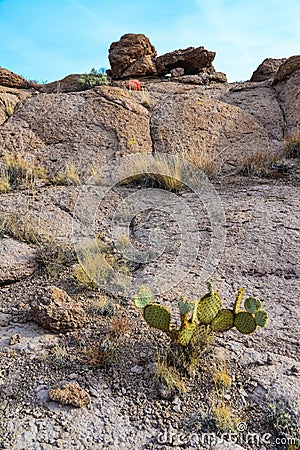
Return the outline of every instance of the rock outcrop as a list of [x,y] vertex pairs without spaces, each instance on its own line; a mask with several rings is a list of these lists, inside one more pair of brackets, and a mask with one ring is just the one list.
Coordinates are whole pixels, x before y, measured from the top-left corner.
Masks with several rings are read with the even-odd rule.
[[154,60],[157,54],[155,48],[144,34],[124,34],[119,41],[112,43],[109,49],[109,59],[111,67],[111,74],[113,79],[118,79],[142,76],[150,76],[156,74],[156,69]]
[[82,328],[86,321],[86,316],[84,311],[80,305],[78,304],[64,291],[55,286],[45,286],[36,291],[34,300],[31,306],[33,320],[44,328],[56,333],[62,333]]
[[45,94],[35,95],[28,99],[22,108],[17,111],[0,129],[0,139],[4,150],[18,147],[21,140],[25,149],[34,156],[39,158],[40,163],[50,174],[54,175],[59,171],[64,171],[67,163],[71,163],[75,165],[81,177],[90,176],[92,165],[102,166],[119,155],[135,152],[151,151],[152,146],[149,130],[149,111],[135,100],[127,90],[109,86],[105,86],[77,93]]
[[215,52],[209,51],[202,46],[197,48],[193,47],[172,51],[158,57],[155,48],[144,34],[126,34],[118,41],[111,44],[109,51],[109,59],[111,66],[110,74],[114,80],[130,78],[152,76],[164,76],[170,73],[172,77],[181,77],[185,75],[192,75],[201,74],[205,78],[196,84],[206,84],[210,81],[222,82],[227,81],[225,74],[214,76],[215,72],[212,62],[215,57]]
[[274,78],[273,85],[277,93],[279,101],[284,112],[286,124],[285,125],[285,136],[288,137],[292,136],[299,137],[300,130],[299,125],[300,127],[300,55],[295,55],[285,60],[278,70]]
[[32,275],[35,271],[37,267],[35,257],[36,252],[34,248],[23,242],[20,242],[10,238],[0,238],[0,284],[4,284],[22,279]]
[[181,49],[170,52],[158,57],[156,60],[156,66],[158,75],[162,76],[167,74],[176,69],[183,69],[182,75],[192,75],[197,74],[202,71],[209,73],[215,72],[212,62],[214,60],[216,53],[211,51],[206,50],[204,47],[193,48],[195,47],[190,47],[183,50]]
[[72,74],[67,76],[60,80],[49,83],[36,85],[35,88],[37,90],[44,93],[62,93],[75,92],[84,90],[81,82],[80,81],[80,74]]
[[265,81],[269,79],[274,77],[277,71],[280,66],[286,59],[286,58],[277,59],[271,58],[266,58],[258,67],[253,73],[251,78],[250,81],[254,82],[258,82]]
[[156,151],[171,153],[176,153],[183,156],[188,156],[189,152],[197,154],[204,164],[206,159],[208,164],[213,160],[217,171],[229,172],[237,170],[245,165],[259,152],[264,153],[268,147],[269,143],[268,135],[265,129],[257,122],[253,116],[240,108],[220,101],[191,93],[172,95],[157,104],[153,111],[151,120],[152,130],[152,137]]
[[0,86],[4,86],[12,88],[17,88],[21,89],[28,88],[34,85],[34,83],[30,84],[27,80],[11,71],[5,68],[1,67],[0,68]]

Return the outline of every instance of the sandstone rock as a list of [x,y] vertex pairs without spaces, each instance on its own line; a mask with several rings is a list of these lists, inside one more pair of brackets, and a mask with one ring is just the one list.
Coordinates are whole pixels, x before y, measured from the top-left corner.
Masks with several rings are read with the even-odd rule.
[[253,82],[259,82],[267,80],[273,77],[276,73],[279,67],[286,59],[286,58],[277,59],[271,58],[266,58],[258,67],[253,73],[251,78],[250,81]]
[[92,166],[101,167],[114,158],[126,154],[137,152],[151,151],[152,146],[149,130],[149,111],[145,108],[127,91],[109,86],[103,86],[79,93],[47,94],[40,94],[31,97],[24,102],[23,108],[17,111],[0,129],[0,139],[3,149],[9,151],[13,148],[18,149],[21,142],[24,149],[34,157],[38,158],[40,163],[48,172],[50,176],[54,176],[58,171],[64,171],[67,163],[72,164],[76,167],[81,180],[91,175]]
[[22,88],[20,89],[28,88],[30,87],[30,83],[22,77],[7,69],[6,68],[0,67],[0,86],[4,86],[14,88]]
[[177,76],[176,79],[177,82],[196,85],[207,85],[213,83],[225,83],[227,82],[227,78],[226,74],[221,72],[217,72],[209,73],[204,72],[196,75],[191,75]]
[[77,382],[70,382],[63,385],[62,387],[50,389],[48,393],[51,400],[67,405],[74,406],[80,408],[86,406],[90,403],[90,398],[88,394],[85,390],[81,388]]
[[60,333],[72,331],[83,327],[86,321],[86,316],[84,311],[81,306],[74,301],[65,291],[54,286],[50,286],[46,287],[42,287],[34,293],[34,300],[31,306],[33,320],[43,327],[55,333]]
[[5,237],[0,239],[0,283],[5,283],[15,281],[30,276],[34,273],[36,268],[35,257],[35,250],[27,244],[10,238]]
[[274,84],[276,84],[282,81],[286,80],[294,75],[294,73],[299,71],[300,69],[300,55],[290,56],[289,58],[284,60],[284,61],[279,67],[275,75],[274,80]]
[[215,57],[215,52],[209,51],[203,47],[193,48],[195,47],[190,47],[183,50],[181,49],[170,52],[158,57],[156,60],[156,66],[158,75],[162,76],[167,74],[171,72],[171,70],[180,68],[184,69],[184,75],[190,75],[196,74],[205,68],[214,73],[214,69],[212,63]]
[[258,122],[268,133],[270,139],[273,146],[279,150],[282,148],[284,136],[284,130],[285,122],[282,110],[279,104],[276,93],[270,83],[271,82],[246,82],[233,85],[224,93],[222,93],[216,98],[225,102],[239,107],[252,115]]
[[273,84],[278,96],[279,101],[284,112],[286,124],[285,127],[285,136],[299,136],[300,112],[300,54],[289,58],[280,66],[274,78]]
[[189,152],[198,154],[204,166],[214,160],[215,170],[226,172],[240,169],[259,152],[263,154],[268,151],[269,141],[267,132],[259,124],[254,117],[240,108],[190,92],[183,94],[171,95],[163,101],[159,102],[154,109],[151,120],[151,131],[155,150],[168,153],[175,153],[188,156]]
[[10,117],[9,110],[10,108],[13,115],[21,105],[23,100],[32,95],[31,91],[22,89],[8,88],[9,87],[0,86],[0,125],[6,121]]
[[80,74],[72,74],[67,76],[60,80],[49,83],[36,85],[35,88],[37,90],[44,93],[58,93],[73,92],[82,91],[83,89],[82,83],[80,81]]
[[156,70],[154,60],[156,56],[156,51],[154,47],[146,36],[142,34],[124,34],[120,40],[111,44],[109,51],[109,59],[111,67],[111,72],[112,78],[117,79],[140,76],[150,76],[155,74]]

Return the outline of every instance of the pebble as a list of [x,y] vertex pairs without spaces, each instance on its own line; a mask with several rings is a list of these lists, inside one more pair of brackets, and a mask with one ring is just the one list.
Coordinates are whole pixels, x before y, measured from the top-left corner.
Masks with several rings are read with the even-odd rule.
[[137,365],[133,367],[132,367],[130,371],[131,373],[136,374],[141,374],[143,371],[143,367]]

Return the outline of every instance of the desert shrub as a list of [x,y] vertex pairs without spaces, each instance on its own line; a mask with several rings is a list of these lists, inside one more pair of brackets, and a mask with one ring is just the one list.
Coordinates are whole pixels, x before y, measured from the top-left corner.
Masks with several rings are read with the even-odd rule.
[[4,161],[5,169],[9,183],[14,188],[18,186],[25,185],[33,185],[37,179],[42,179],[47,177],[47,173],[45,169],[38,164],[37,160],[30,155],[17,152],[4,152]]
[[105,69],[101,68],[102,69],[97,70],[93,67],[89,74],[82,74],[80,77],[80,82],[84,90],[85,89],[90,89],[96,86],[98,86],[107,85],[108,83],[107,77]]
[[293,135],[292,135],[288,138],[285,141],[284,146],[285,144],[285,149],[287,153],[287,156],[292,158],[296,158],[300,157],[300,134],[295,134]]

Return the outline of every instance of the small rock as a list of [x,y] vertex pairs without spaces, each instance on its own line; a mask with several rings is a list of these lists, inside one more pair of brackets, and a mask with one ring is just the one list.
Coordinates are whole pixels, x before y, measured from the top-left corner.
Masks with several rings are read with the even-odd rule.
[[132,373],[137,374],[141,374],[143,372],[143,368],[141,366],[135,365],[137,366],[132,367],[130,371]]
[[225,394],[224,397],[225,400],[230,400],[231,399],[231,395],[229,394]]
[[82,407],[87,406],[90,402],[90,398],[87,392],[79,386],[79,384],[75,382],[69,382],[58,388],[51,389],[48,393],[51,400],[67,405],[71,405],[77,407]]
[[21,337],[22,336],[18,333],[14,333],[16,334],[12,335],[9,341],[9,345],[14,345],[20,343]]
[[34,321],[43,327],[55,333],[62,333],[82,328],[86,321],[86,316],[82,307],[76,302],[63,290],[55,286],[46,286],[37,291],[35,295],[35,300],[31,306],[33,318]]

